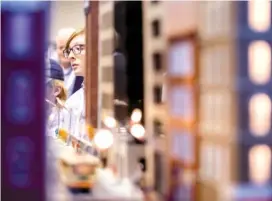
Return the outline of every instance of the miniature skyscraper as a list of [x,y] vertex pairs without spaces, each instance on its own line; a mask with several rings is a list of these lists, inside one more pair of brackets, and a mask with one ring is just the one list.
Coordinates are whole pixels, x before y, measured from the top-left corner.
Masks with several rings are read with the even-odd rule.
[[[241,185],[250,184],[263,184],[271,182],[271,148],[272,144],[271,125],[271,39],[271,2],[267,0],[261,1],[254,1],[242,2],[211,1],[205,2],[163,2],[157,1],[145,2],[144,6],[145,24],[145,60],[146,78],[145,82],[146,92],[146,125],[149,141],[153,141],[152,119],[155,111],[157,116],[164,116],[157,114],[158,108],[154,106],[152,98],[152,87],[156,84],[163,84],[156,80],[151,57],[152,53],[159,49],[167,55],[165,63],[167,76],[166,116],[167,140],[168,155],[170,159],[167,177],[163,178],[170,190],[168,195],[175,200],[195,200],[199,201],[214,200],[218,201],[236,199],[228,194],[227,189],[235,184]],[[154,154],[155,146],[147,146],[147,170],[152,179],[150,184],[154,186]],[[163,34],[159,37],[150,33],[154,24],[154,34],[158,28],[157,16],[163,23],[162,30]],[[160,37],[166,39],[166,45],[158,42]]]
[[163,2],[155,1],[143,1],[143,12],[144,58],[144,92],[145,102],[144,100],[145,108],[145,124],[147,139],[147,144],[145,148],[147,163],[146,184],[148,188],[155,190],[154,200],[158,200],[160,196],[166,194],[167,183],[165,180],[165,176],[167,164],[166,157],[166,142],[163,127],[167,120],[165,105],[162,99],[162,88],[164,83],[166,43],[163,30],[164,23],[164,19],[162,14],[163,10]]

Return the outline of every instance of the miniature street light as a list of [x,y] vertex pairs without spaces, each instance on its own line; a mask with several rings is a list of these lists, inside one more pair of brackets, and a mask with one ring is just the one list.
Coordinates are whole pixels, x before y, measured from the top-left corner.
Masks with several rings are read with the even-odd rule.
[[[129,121],[127,121],[124,126],[121,122],[117,122],[113,117],[107,117],[109,116],[104,117],[103,122],[105,127],[104,132],[109,131],[107,132],[115,134],[108,137],[111,139],[109,139],[105,136],[101,137],[101,143],[106,143],[105,140],[111,140],[109,141],[112,143],[108,143],[107,146],[103,147],[105,149],[109,148],[112,144],[113,146],[113,153],[117,153],[120,157],[116,157],[118,158],[117,164],[118,170],[119,168],[121,178],[127,178],[128,174],[128,143],[130,139],[130,134],[134,137],[139,140],[143,139],[145,134],[145,130],[144,128],[140,123],[140,122],[142,118],[142,111],[139,109],[134,109],[131,116]],[[100,142],[96,142],[96,135],[94,140],[96,145]],[[98,148],[100,148],[99,145]]]
[[111,129],[116,127],[116,120],[112,117],[107,116],[106,118],[105,116],[105,119],[103,121],[106,126]]
[[130,129],[130,133],[133,134],[131,135],[138,139],[143,139],[144,135],[145,135],[145,131],[144,127],[140,124],[133,124]]
[[142,113],[140,109],[134,109],[131,116],[131,119],[133,123],[139,123],[141,121],[142,117]]
[[95,134],[94,139],[94,143],[98,149],[103,150],[110,148],[113,145],[114,139],[113,135],[111,131],[106,129],[102,129],[100,130]]

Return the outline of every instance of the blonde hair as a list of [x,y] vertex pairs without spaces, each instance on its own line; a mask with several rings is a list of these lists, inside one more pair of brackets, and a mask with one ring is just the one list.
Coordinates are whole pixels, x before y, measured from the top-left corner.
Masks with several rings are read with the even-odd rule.
[[60,87],[61,90],[58,96],[56,97],[58,98],[63,102],[65,102],[67,99],[68,98],[67,91],[64,85],[64,81],[59,80],[55,79],[53,79],[52,82],[53,87]]

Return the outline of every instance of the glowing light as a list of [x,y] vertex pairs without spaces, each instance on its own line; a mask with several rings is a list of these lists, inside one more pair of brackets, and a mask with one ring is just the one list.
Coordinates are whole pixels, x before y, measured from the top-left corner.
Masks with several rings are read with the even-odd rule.
[[106,118],[105,116],[103,123],[104,121],[104,123],[108,128],[112,128],[116,127],[116,120],[112,117],[107,116]]
[[270,170],[271,164],[271,153],[270,148],[266,145],[258,145],[253,147],[252,147],[249,152],[250,173],[250,179],[256,184],[263,184],[267,182],[269,182],[271,176],[270,172],[272,171]]
[[103,150],[107,149],[112,146],[114,140],[113,135],[110,131],[105,129],[102,129],[98,131],[94,137],[94,142],[97,148],[101,150]]
[[87,125],[86,128],[88,136],[90,140],[93,140],[95,134],[95,130],[93,126],[91,125]]
[[270,129],[271,125],[271,101],[268,95],[267,95],[263,93],[259,93],[252,96],[249,103],[249,117],[250,115],[249,123],[250,129],[253,135],[258,136],[263,136],[267,135]]
[[271,11],[270,3],[271,4],[270,0],[252,0],[248,1],[248,14],[249,26],[255,31],[262,32],[266,31],[270,28],[271,18],[270,19]]
[[133,136],[138,139],[139,139],[143,138],[145,134],[145,130],[143,126],[140,124],[135,124],[131,127],[130,131]]
[[142,118],[142,113],[140,109],[134,109],[131,116],[131,120],[136,123],[140,122]]
[[256,84],[265,84],[270,80],[271,70],[271,50],[270,46],[267,42],[263,41],[255,41],[251,43],[250,44],[248,49],[249,63],[249,76],[252,82]]
[[60,128],[58,132],[58,136],[61,140],[66,141],[67,141],[68,135],[68,133],[65,129],[61,128]]

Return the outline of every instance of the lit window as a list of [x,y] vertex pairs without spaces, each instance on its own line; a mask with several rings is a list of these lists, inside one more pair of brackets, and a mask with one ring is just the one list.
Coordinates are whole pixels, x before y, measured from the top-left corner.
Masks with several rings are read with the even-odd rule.
[[258,184],[263,184],[269,181],[271,172],[270,166],[271,168],[271,152],[270,148],[266,145],[258,145],[253,147],[252,147],[249,152],[249,158],[250,176],[250,180],[255,183]]
[[270,23],[271,23],[270,19],[271,11],[270,0],[252,0],[248,1],[248,20],[250,28],[254,30],[255,31],[262,32],[267,31],[270,27]]
[[269,97],[265,94],[256,94],[251,97],[249,104],[249,115],[250,117],[249,122],[249,126],[252,133],[256,136],[265,136],[269,132],[271,124],[271,101]]
[[180,159],[186,163],[194,163],[195,159],[195,153],[194,148],[195,150],[194,143],[194,135],[186,132],[182,132],[180,138],[181,136],[181,140],[182,144],[180,145],[181,147]]
[[268,82],[270,78],[271,70],[271,49],[268,43],[264,41],[255,41],[250,44],[248,53],[249,55],[249,76],[252,81],[256,84],[264,84]]
[[193,91],[192,87],[185,87],[179,86],[181,87],[173,87],[171,91],[170,92],[170,106],[171,104],[170,113],[171,115],[179,117],[190,121],[194,119],[194,108]]
[[192,76],[194,73],[194,47],[192,42],[190,41],[182,41],[174,44],[170,46],[169,55],[169,74],[173,76]]
[[172,147],[173,148],[172,152],[175,158],[176,158],[187,163],[193,163],[195,160],[195,154],[194,150],[195,146],[193,137],[195,136],[191,134],[186,132],[180,131],[182,132],[175,132],[171,135],[173,136]]

